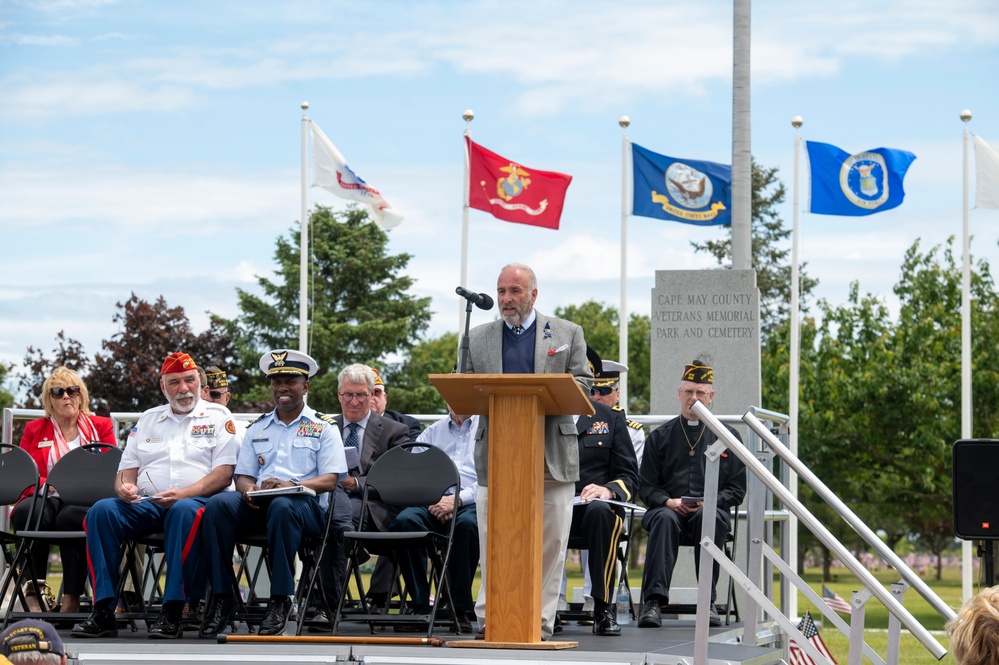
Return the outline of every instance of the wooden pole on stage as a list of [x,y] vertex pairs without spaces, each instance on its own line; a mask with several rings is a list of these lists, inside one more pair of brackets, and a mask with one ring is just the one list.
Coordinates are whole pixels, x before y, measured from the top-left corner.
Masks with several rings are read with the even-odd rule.
[[390,637],[368,636],[287,636],[279,635],[271,636],[249,635],[231,635],[219,634],[217,638],[218,643],[278,643],[317,644],[362,644],[385,645],[416,645],[443,646],[445,642],[444,638],[434,637]]

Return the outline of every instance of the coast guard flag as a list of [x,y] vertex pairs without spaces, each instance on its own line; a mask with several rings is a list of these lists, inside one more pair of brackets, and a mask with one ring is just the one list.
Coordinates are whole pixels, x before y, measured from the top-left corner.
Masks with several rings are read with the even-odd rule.
[[573,177],[569,175],[529,168],[490,151],[466,138],[469,163],[469,207],[487,212],[501,220],[558,230],[566,191]]
[[397,227],[404,218],[377,190],[369,185],[350,169],[342,155],[322,131],[315,122],[310,122],[312,142],[313,170],[313,187],[320,187],[342,198],[366,204],[369,208],[374,221],[382,230]]
[[976,208],[999,208],[999,144],[989,142],[976,135],[974,137],[976,161]]
[[[829,651],[821,637],[808,611],[806,615],[802,618],[797,627],[806,639],[833,665],[837,665],[837,662]],[[789,659],[789,665],[818,665],[816,661],[805,652],[795,641],[791,640],[790,644]]]
[[703,226],[731,223],[731,166],[712,162],[675,158],[655,153],[632,143],[633,181],[633,214],[643,216]]
[[878,148],[852,155],[831,144],[806,141],[811,180],[811,196],[810,213],[850,216],[870,215],[897,207],[904,200],[903,180],[910,165],[917,157],[912,153],[901,150]]

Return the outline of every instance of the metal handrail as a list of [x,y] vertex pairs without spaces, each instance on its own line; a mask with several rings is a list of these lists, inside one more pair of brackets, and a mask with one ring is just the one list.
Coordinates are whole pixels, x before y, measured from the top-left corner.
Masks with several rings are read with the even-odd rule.
[[744,464],[767,488],[795,514],[798,518],[828,549],[835,554],[873,596],[877,598],[910,632],[938,660],[947,654],[947,649],[942,646],[889,591],[885,590],[877,580],[821,522],[783,486],[757,458],[700,402],[695,402],[692,408],[694,412],[712,431],[731,453],[735,454]]
[[883,558],[902,575],[903,579],[927,601],[946,621],[954,618],[956,614],[923,580],[918,574],[914,571],[806,466],[755,417],[748,413],[742,418],[758,435],[766,441],[773,451],[835,511]]

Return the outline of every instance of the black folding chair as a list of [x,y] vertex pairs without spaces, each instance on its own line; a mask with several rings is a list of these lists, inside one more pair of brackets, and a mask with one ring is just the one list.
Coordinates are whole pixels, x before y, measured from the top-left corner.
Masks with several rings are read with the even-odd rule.
[[[32,489],[32,495],[23,499],[30,503],[27,524],[31,524],[39,489],[40,474],[34,459],[22,448],[4,442],[0,447],[0,506],[7,506],[17,503],[28,488]],[[15,561],[21,560],[21,550],[28,547],[28,542],[12,532],[0,531],[0,547],[2,547],[6,570],[0,585],[0,598],[6,598],[7,591],[13,583],[16,575]],[[22,607],[26,609],[28,605],[19,586],[14,586],[11,593],[10,608],[20,601]],[[26,559],[32,584],[37,577],[37,571],[30,570],[30,559]]]
[[[457,494],[460,489],[460,475],[452,459],[439,448],[420,443],[407,443],[392,448],[377,459],[368,472],[362,502],[360,519],[361,529],[343,533],[344,545],[348,550],[347,579],[353,577],[359,593],[361,608],[358,613],[345,614],[344,609],[349,584],[345,581],[338,603],[333,629],[336,635],[341,620],[367,622],[372,632],[380,625],[426,626],[428,638],[434,629],[438,607],[446,602],[453,631],[459,633],[458,621],[450,591],[447,570],[455,526],[457,510],[453,512],[443,534],[426,531],[404,532],[365,530],[370,499],[376,498],[386,505],[402,509],[410,507],[426,507],[437,503],[450,488]],[[428,578],[437,595],[428,614],[404,614],[408,610],[403,602],[394,614],[390,606],[384,613],[376,613],[368,606],[360,566],[369,554],[387,557],[393,562],[393,579],[398,586],[399,564],[395,554],[401,550],[419,550],[426,553],[429,565]],[[399,589],[401,599],[405,594]]]
[[[77,448],[64,455],[53,467],[42,490],[36,493],[39,497],[37,506],[42,505],[52,491],[56,489],[63,504],[70,506],[89,507],[101,499],[115,496],[114,486],[122,451],[111,444],[101,443],[92,443]],[[30,567],[28,561],[31,548],[43,544],[47,546],[74,540],[86,541],[86,533],[82,531],[56,531],[39,529],[41,510],[37,509],[29,528],[15,531],[14,536],[22,540],[26,546],[19,548],[12,568],[16,569],[16,586],[20,587],[26,578]],[[45,618],[45,613],[19,613],[18,618]],[[12,603],[4,616],[3,627],[7,625],[13,613]]]

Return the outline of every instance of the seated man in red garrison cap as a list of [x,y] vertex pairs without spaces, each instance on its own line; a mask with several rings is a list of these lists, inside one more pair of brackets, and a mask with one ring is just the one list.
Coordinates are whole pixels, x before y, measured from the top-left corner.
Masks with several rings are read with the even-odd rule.
[[149,637],[180,638],[182,609],[187,599],[194,607],[206,587],[205,567],[198,567],[200,513],[209,497],[230,487],[238,451],[235,426],[227,407],[202,400],[198,366],[187,353],[175,352],[166,357],[161,369],[160,388],[168,403],[145,411],[130,432],[115,481],[116,498],[101,499],[88,511],[85,521],[95,609],[88,619],[72,628],[72,637],[116,637],[117,631],[115,614],[118,573],[122,556],[122,543],[141,535],[162,532],[165,537],[166,581],[160,617],[149,627]]

